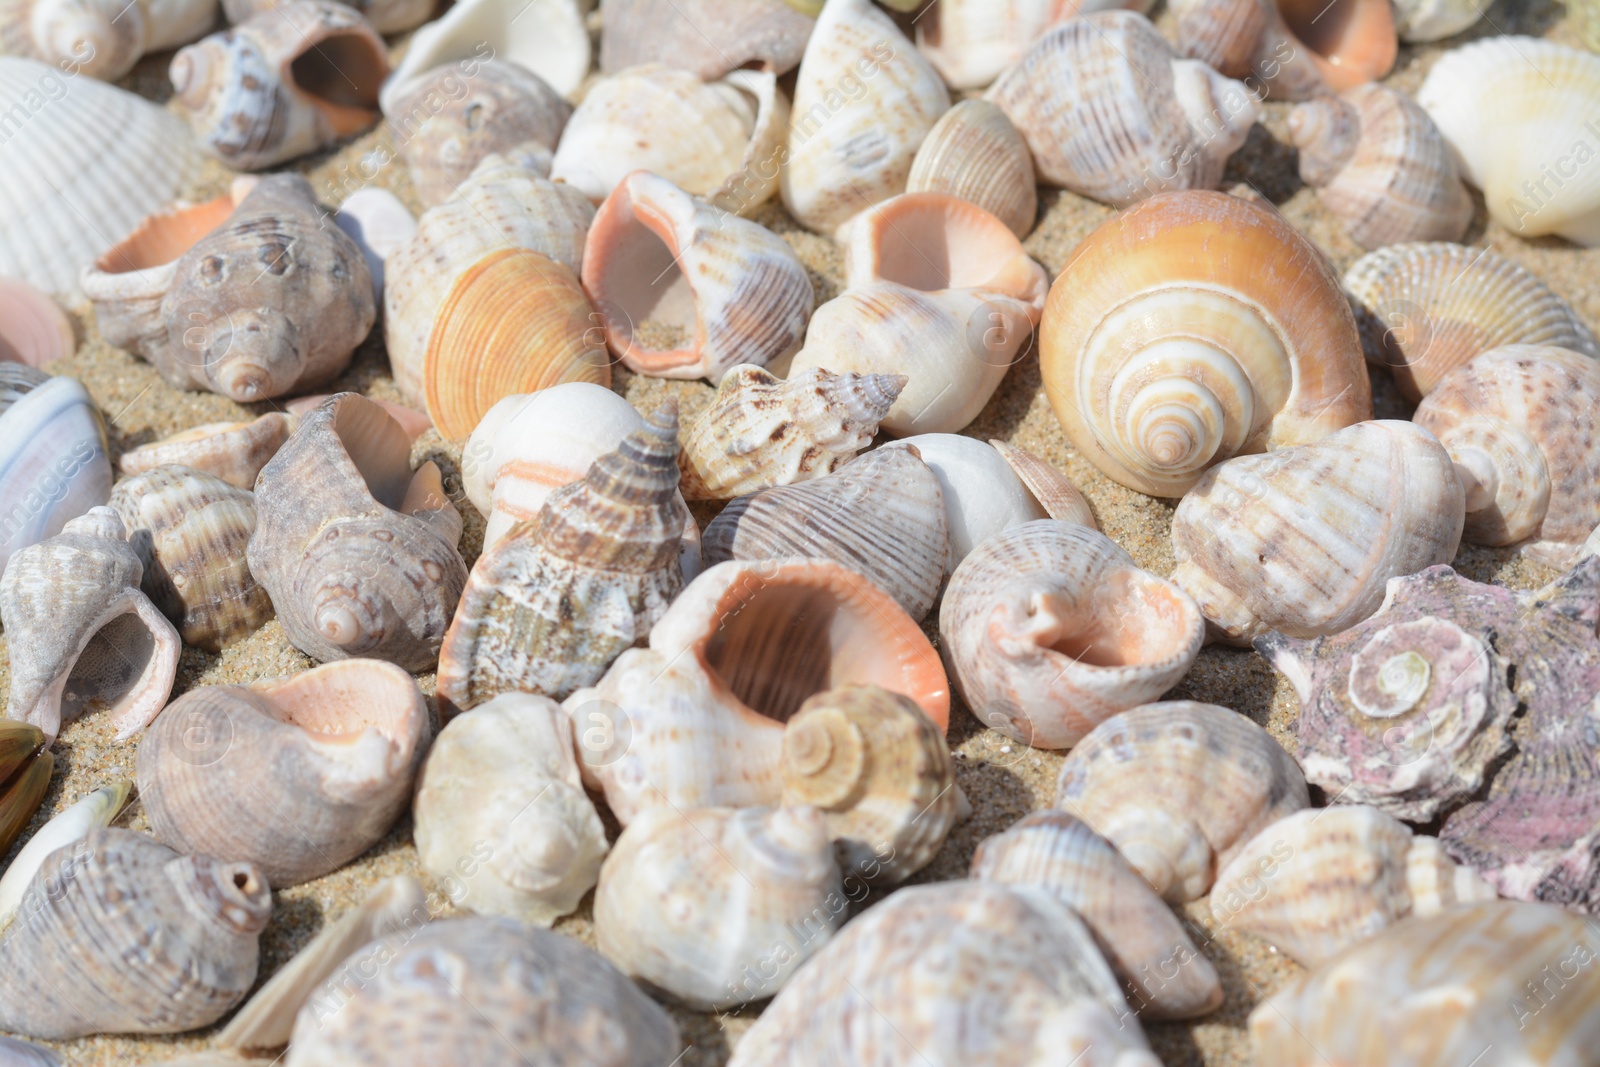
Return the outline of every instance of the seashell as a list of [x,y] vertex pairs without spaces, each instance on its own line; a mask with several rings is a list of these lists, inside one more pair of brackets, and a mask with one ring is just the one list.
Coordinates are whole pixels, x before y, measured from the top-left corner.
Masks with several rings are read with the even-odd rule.
[[[637,373],[666,378],[707,378],[715,385],[736,363],[763,365],[787,358],[799,349],[814,305],[813,287],[802,263],[783,239],[759,224],[728,215],[654,174],[638,171],[621,180],[602,204],[587,235],[582,276],[610,350]],[[659,345],[637,338],[636,327],[651,321],[683,333],[680,343]]]
[[385,113],[406,163],[418,198],[428,208],[447,201],[487,155],[530,153],[529,143],[543,147],[542,174],[548,177],[551,155],[571,114],[572,106],[537,74],[513,62],[491,59],[478,64],[470,75],[449,64],[421,73]]
[[72,325],[59,305],[46,294],[23,280],[0,278],[0,362],[16,362],[39,368],[74,354],[77,344]]
[[[424,413],[398,403],[375,397],[368,397],[395,420],[411,443],[432,428],[432,423]],[[292,417],[297,419],[314,410],[334,394],[317,394],[295,398],[284,405],[284,410]]]
[[375,305],[379,310],[383,307],[384,263],[388,256],[412,239],[416,231],[416,220],[402,202],[389,190],[373,187],[363,187],[347,197],[334,215],[334,223],[354,241],[366,260],[372,279]]
[[144,52],[156,50],[149,46],[151,26],[146,4],[121,5],[112,0],[9,0],[0,11],[0,54],[33,59],[59,69],[71,77],[81,73],[110,83],[119,80],[131,70]]
[[1494,890],[1469,868],[1458,866],[1441,852],[1436,838],[1418,835],[1398,820],[1368,805],[1343,805],[1298,811],[1267,827],[1240,849],[1219,873],[1211,895],[1211,911],[1218,921],[1265,939],[1305,966],[1314,967],[1331,959],[1351,944],[1366,940],[1410,915],[1424,918],[1461,903],[1495,899]]
[[608,845],[598,813],[582,787],[568,718],[558,705],[542,696],[508,691],[449,722],[436,741],[421,774],[414,809],[414,835],[421,863],[459,905],[479,914],[502,915],[545,927],[576,909],[583,896],[595,886]]
[[1553,907],[1498,901],[1453,908],[1430,918],[1402,922],[1293,980],[1252,1011],[1248,1025],[1258,1067],[1302,1067],[1329,1062],[1359,1063],[1373,1067],[1420,1067],[1425,1064],[1464,1063],[1492,1048],[1496,1064],[1581,1063],[1600,1038],[1600,1018],[1590,1009],[1598,990],[1591,927],[1583,920]]
[[709,565],[733,559],[749,562],[793,558],[825,558],[853,568],[890,595],[913,620],[920,622],[932,608],[942,582],[947,551],[945,510],[938,481],[912,448],[881,449],[859,456],[829,476],[809,482],[765,489],[733,501],[705,528],[702,556]]
[[128,830],[95,828],[79,843],[52,852],[24,895],[15,920],[0,937],[0,967],[8,977],[0,993],[0,1028],[32,1037],[59,1040],[103,1033],[176,1033],[210,1025],[240,1001],[256,980],[259,936],[272,911],[271,893],[261,873],[250,864],[180,854],[145,836]]
[[0,719],[0,855],[4,855],[28,824],[44,799],[54,767],[54,758],[47,749],[47,739],[40,729],[29,724]]
[[682,491],[687,499],[728,500],[767,488],[808,482],[834,472],[869,445],[881,421],[906,383],[905,375],[835,374],[819,368],[800,372],[783,381],[758,366],[743,364],[731,368],[721,381],[716,398],[685,436],[679,459]]
[[1151,496],[1178,497],[1193,487],[1207,467],[1233,456],[1311,442],[1371,416],[1370,386],[1348,303],[1325,257],[1270,207],[1212,192],[1185,192],[1156,197],[1109,220],[1085,240],[1054,284],[1040,333],[1040,371],[1051,405],[1073,445],[1113,481]]
[[260,469],[271,459],[294,430],[294,416],[274,411],[247,422],[208,423],[123,453],[117,465],[125,476],[139,475],[169,465],[185,466],[203,472],[242,489],[252,489]]
[[992,438],[988,443],[1005,461],[1014,476],[1023,483],[1029,493],[1045,511],[1049,518],[1097,529],[1097,524],[1087,501],[1075,485],[1054,467],[1033,453]]
[[1138,568],[1130,556],[1104,535],[1082,525],[1046,519],[1011,527],[977,545],[952,574],[940,612],[941,651],[959,693],[978,720],[1025,744],[1046,749],[1070,748],[1112,715],[1159,698],[1181,680],[1198,655],[1205,636],[1204,620],[1194,601],[1179,586]]
[[781,799],[783,726],[814,693],[853,684],[871,684],[911,698],[943,732],[949,717],[948,681],[930,642],[891,597],[859,574],[827,559],[752,562],[731,561],[710,567],[691,582],[651,630],[649,648],[624,651],[595,687],[574,692],[563,704],[574,723],[586,784],[603,789],[612,812],[624,826],[648,808],[670,804],[676,808],[773,805]]
[[1172,541],[1177,565],[1171,579],[1197,600],[1213,639],[1242,646],[1272,629],[1297,638],[1337,633],[1371,616],[1381,605],[1388,580],[1453,560],[1461,539],[1465,497],[1449,454],[1431,433],[1412,423],[1386,420],[1348,426],[1317,443],[1283,449],[1264,456],[1240,456],[1206,473],[1173,514]]
[[441,17],[420,27],[411,38],[405,55],[381,90],[381,101],[384,114],[394,113],[396,102],[411,89],[413,82],[439,67],[453,66],[468,77],[475,75],[485,61],[502,60],[532,72],[563,97],[575,92],[590,70],[591,44],[577,0],[469,0],[449,7]]
[[796,970],[835,934],[848,907],[824,816],[815,808],[707,808],[679,811],[664,807],[648,810],[625,829],[602,869],[593,905],[597,949],[621,970],[645,986],[699,1010],[720,1010],[775,994]]
[[833,0],[823,8],[802,59],[788,123],[787,150],[781,153],[780,192],[788,212],[811,231],[831,234],[861,210],[904,191],[916,152],[936,121],[950,108],[950,97],[938,75],[887,15],[867,0]]
[[456,546],[463,524],[444,494],[437,466],[425,461],[414,474],[409,467],[410,445],[403,430],[381,407],[356,394],[342,392],[301,418],[295,433],[257,478],[257,527],[246,552],[251,573],[268,592],[290,643],[319,662],[358,656],[389,660],[413,672],[432,669],[468,573]]
[[688,72],[659,64],[649,64],[603,78],[590,87],[570,121],[552,160],[551,178],[571,184],[598,205],[634,171],[644,170],[660,176],[715,207],[734,214],[747,214],[771,197],[777,186],[783,132],[788,123],[789,107],[770,72],[733,71],[720,81],[704,82]]
[[967,881],[903,888],[850,923],[797,973],[739,1041],[728,1067],[776,1067],[781,1064],[902,1063],[908,1046],[937,1067],[985,1062],[1037,1065],[1074,1062],[1082,1067],[1157,1067],[1161,1061],[1152,1055],[1088,929],[1071,909],[1041,890]]
[[833,689],[810,696],[787,724],[783,740],[783,804],[787,809],[806,804],[822,810],[845,872],[856,881],[876,885],[896,885],[932,861],[957,819],[963,797],[955,782],[954,765],[944,737],[927,715],[908,697],[869,685]]
[[935,123],[916,153],[906,184],[907,193],[933,192],[958,197],[996,216],[1020,239],[1033,229],[1037,213],[1037,191],[1031,153],[1017,128],[995,104],[975,98],[958,102]]
[[1266,732],[1249,719],[1224,707],[1190,701],[1148,704],[1113,716],[1088,733],[1067,756],[1057,780],[1055,806],[1077,817],[1108,839],[1164,899],[1183,904],[1207,894],[1215,875],[1260,829],[1309,804],[1306,782],[1293,758]]
[[1600,87],[1600,56],[1588,51],[1530,37],[1496,35],[1450,51],[1431,70],[1416,96],[1453,149],[1466,181],[1482,190],[1490,218],[1523,238],[1553,234],[1585,246],[1600,245],[1600,172],[1586,164],[1594,158],[1592,108]]
[[1419,405],[1413,421],[1436,435],[1450,453],[1467,498],[1464,538],[1477,544],[1503,545],[1531,539],[1524,549],[1533,559],[1555,566],[1572,566],[1588,534],[1600,523],[1600,450],[1596,441],[1595,412],[1600,409],[1600,364],[1587,355],[1552,346],[1510,345],[1491,350],[1445,376]]
[[275,7],[177,52],[169,71],[177,106],[203,147],[230,168],[248,171],[261,170],[328,146],[370,127],[378,118],[378,91],[389,71],[386,46],[371,23],[356,10],[328,0],[284,0]]
[[507,919],[465,918],[434,921],[418,929],[400,931],[363,949],[308,1000],[298,1015],[285,1067],[326,1067],[354,1063],[469,1063],[485,1067],[509,1067],[538,1062],[650,1067],[669,1063],[681,1048],[677,1028],[670,1017],[597,953],[571,938]]
[[1137,1013],[1149,1019],[1180,1019],[1204,1015],[1221,1006],[1224,994],[1215,970],[1162,899],[1109,842],[1072,815],[1056,810],[1036,811],[980,843],[972,861],[971,877],[982,882],[1043,888],[1080,915]]
[[1401,90],[1369,83],[1347,91],[1342,97],[1322,96],[1296,106],[1289,117],[1290,137],[1299,151],[1299,172],[1304,182],[1317,188],[1323,206],[1342,219],[1353,241],[1367,249],[1405,242],[1462,239],[1475,213],[1472,199],[1461,181],[1447,144],[1425,111]]
[[[135,94],[87,79],[77,79],[68,91],[66,71],[29,59],[0,56],[0,98],[22,104],[21,125],[13,124],[0,155],[0,275],[23,280],[54,295],[76,298],[81,270],[148,215],[168,204],[200,170],[198,147],[180,119]],[[48,113],[39,123],[30,121],[48,104]]]
[[1023,56],[1051,26],[1079,15],[1122,7],[1148,14],[1152,0],[941,0],[917,18],[917,46],[953,89],[982,89]]
[[62,533],[16,553],[0,579],[0,617],[10,648],[11,683],[6,717],[35,724],[52,743],[62,726],[97,701],[108,705],[118,740],[126,740],[151,722],[164,706],[174,681],[182,646],[177,632],[139,587],[143,567],[115,510],[98,506],[66,524]]
[[15,915],[36,873],[57,850],[76,846],[94,829],[107,826],[118,816],[132,791],[133,783],[124,779],[92,792],[49,820],[20,848],[0,878],[0,933],[5,930]]
[[782,0],[675,0],[667,4],[646,0],[603,0],[600,6],[604,31],[601,36],[600,71],[608,75],[645,64],[661,63],[687,70],[702,80],[713,81],[741,67],[756,65],[779,76],[798,66],[814,26],[815,12],[801,13]]
[[208,33],[216,21],[219,8],[218,0],[145,0],[144,6],[148,29],[146,52],[166,51],[196,40]]
[[[388,35],[401,33],[413,29],[427,21],[435,5],[433,0],[356,0],[350,6],[370,22],[378,33]],[[261,13],[275,11],[289,0],[221,0],[224,13],[228,22],[237,25]]]
[[1279,100],[1309,100],[1330,91],[1338,92],[1384,78],[1393,68],[1398,50],[1393,14],[1388,4],[1377,0],[1349,0],[1336,17],[1322,21],[1329,9],[1309,0],[1180,0],[1172,6],[1177,20],[1177,36],[1186,55],[1210,65],[1228,77],[1256,80],[1262,97],[1270,94]]
[[1539,278],[1491,250],[1444,243],[1415,243],[1379,249],[1354,262],[1343,282],[1352,299],[1368,361],[1389,368],[1402,395],[1413,402],[1428,394],[1445,375],[1487,351],[1509,344],[1553,345],[1600,358],[1600,344],[1576,313]]
[[995,82],[986,98],[1001,108],[1027,141],[1040,180],[1121,208],[1164,191],[1214,188],[1220,183],[1227,158],[1243,145],[1260,111],[1260,101],[1243,85],[1195,60],[1179,58],[1144,16],[1116,9],[1075,18],[1050,30]]
[[8,1067],[60,1067],[61,1062],[54,1052],[40,1046],[9,1037],[0,1037],[0,1063]]
[[1401,42],[1416,43],[1438,41],[1468,29],[1484,16],[1484,11],[1471,0],[1394,0],[1394,12],[1397,32]]
[[391,663],[355,659],[323,665],[293,676],[240,686],[202,686],[177,699],[139,744],[137,786],[155,837],[186,854],[226,851],[255,865],[270,884],[281,889],[333,872],[377,843],[405,810],[430,734],[426,704],[414,681]]

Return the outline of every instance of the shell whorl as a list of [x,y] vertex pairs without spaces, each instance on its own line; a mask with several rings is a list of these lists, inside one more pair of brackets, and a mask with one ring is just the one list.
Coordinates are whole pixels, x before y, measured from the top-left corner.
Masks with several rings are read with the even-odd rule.
[[1355,154],[1361,133],[1360,113],[1354,105],[1342,97],[1323,95],[1295,106],[1289,116],[1290,139],[1299,151],[1299,166],[1301,178],[1312,187],[1325,186],[1347,165]]

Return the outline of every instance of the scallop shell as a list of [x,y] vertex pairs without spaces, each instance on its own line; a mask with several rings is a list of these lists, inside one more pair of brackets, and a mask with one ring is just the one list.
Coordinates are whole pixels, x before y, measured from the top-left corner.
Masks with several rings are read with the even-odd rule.
[[[806,268],[784,240],[762,225],[728,215],[654,174],[638,170],[621,181],[602,204],[589,231],[584,256],[583,283],[593,302],[610,351],[637,373],[666,378],[707,378],[715,385],[737,363],[764,365],[790,357],[800,347],[815,301]],[[676,346],[655,345],[638,337],[635,329],[648,321],[682,330],[686,340]]]
[[119,816],[133,789],[133,781],[119,778],[111,785],[95,790],[52,818],[30,837],[11,860],[0,880],[0,933],[9,926],[36,874],[57,851],[78,846],[93,830],[107,826]]
[[232,486],[244,489],[252,489],[258,473],[288,439],[294,429],[294,418],[283,412],[270,412],[251,421],[207,423],[121,454],[118,465],[123,475],[133,476],[171,465],[184,466],[213,476]]
[[77,345],[73,327],[60,306],[48,295],[24,281],[0,277],[0,362],[17,362],[40,368],[73,354]]
[[1207,467],[1237,455],[1316,441],[1334,431],[1372,416],[1370,388],[1350,307],[1326,258],[1271,208],[1214,192],[1181,192],[1157,197],[1114,217],[1085,239],[1053,286],[1040,334],[1041,375],[1053,409],[1074,446],[1112,480],[1150,496],[1177,497],[1191,489]]
[[1350,426],[1318,442],[1259,456],[1238,457],[1208,472],[1182,501],[1173,516],[1172,541],[1177,564],[1171,579],[1197,600],[1215,639],[1243,645],[1272,629],[1297,638],[1342,632],[1379,610],[1388,580],[1453,560],[1461,539],[1465,497],[1449,454],[1431,433],[1412,423],[1384,420]]
[[941,651],[959,692],[976,719],[1025,744],[1046,749],[1070,748],[1110,716],[1158,698],[1182,679],[1198,655],[1206,633],[1199,607],[1180,587],[1136,567],[1131,557],[1105,536],[1088,527],[1046,519],[1011,527],[978,545],[952,574],[940,611]]
[[918,50],[925,55],[953,89],[979,89],[987,86],[1024,54],[1051,26],[1079,15],[1122,7],[1148,14],[1153,0],[940,0],[916,20]]
[[[435,5],[435,0],[355,0],[349,5],[370,22],[378,33],[386,35],[398,34],[413,29],[427,21]],[[237,25],[260,13],[275,11],[289,0],[221,0],[223,11],[229,23]]]
[[123,5],[114,0],[9,0],[0,7],[0,54],[35,59],[76,77],[78,73],[113,83],[127,74],[150,46],[151,26],[146,4]]
[[54,768],[54,758],[47,749],[47,739],[39,727],[4,719],[0,723],[0,855],[4,855],[28,824],[44,799]]
[[1083,820],[1112,843],[1166,901],[1180,904],[1206,895],[1217,872],[1261,829],[1308,804],[1307,782],[1293,759],[1274,739],[1252,721],[1226,708],[1189,701],[1148,704],[1114,716],[1092,730],[1067,756],[1057,780],[1055,806]]
[[1063,811],[1034,811],[1002,833],[983,839],[972,859],[971,877],[982,882],[1037,887],[1048,891],[1081,916],[1128,997],[1134,1012],[1149,1019],[1191,1018],[1220,1008],[1224,996],[1216,971],[1163,900],[1113,846],[1083,822]]
[[1400,40],[1409,43],[1438,41],[1466,30],[1484,17],[1485,11],[1473,0],[1394,0],[1396,27]]
[[1368,361],[1389,369],[1402,395],[1414,402],[1429,393],[1445,375],[1486,351],[1510,344],[1556,345],[1600,359],[1600,343],[1573,310],[1539,278],[1491,250],[1444,243],[1414,243],[1379,249],[1354,262],[1343,281],[1351,297]]
[[1323,96],[1297,106],[1289,117],[1290,137],[1299,151],[1299,171],[1304,182],[1317,188],[1323,206],[1342,219],[1353,241],[1367,249],[1411,241],[1461,240],[1474,216],[1474,202],[1461,181],[1447,144],[1425,111],[1401,90],[1379,85],[1363,85],[1347,91],[1342,97]]
[[815,21],[781,0],[675,0],[667,5],[650,0],[603,0],[600,6],[603,27],[600,50],[600,71],[609,75],[640,65],[658,62],[687,70],[703,80],[715,80],[739,68],[754,64],[779,76],[798,66]]
[[824,818],[815,807],[791,808],[707,808],[684,811],[656,807],[628,825],[602,869],[594,903],[595,941],[600,952],[636,981],[699,1010],[718,1010],[770,996],[838,930],[848,906]]
[[908,193],[928,192],[941,193],[960,198],[996,216],[1021,239],[1033,228],[1037,212],[1037,192],[1032,157],[1023,138],[1002,110],[986,100],[970,99],[957,103],[936,122],[917,151],[905,186]]
[[573,910],[595,885],[608,847],[604,827],[581,783],[569,721],[560,706],[544,697],[523,693],[505,693],[450,721],[435,743],[421,772],[414,809],[414,837],[421,862],[457,906],[481,914],[506,916],[546,927]]
[[257,525],[246,552],[251,572],[268,592],[290,643],[319,661],[361,656],[386,659],[414,672],[432,669],[468,574],[456,546],[463,526],[459,515],[444,495],[437,466],[425,461],[414,474],[409,467],[410,444],[402,428],[377,405],[354,393],[341,393],[302,417],[293,437],[262,470],[256,485]]
[[0,936],[0,968],[8,977],[0,993],[0,1028],[33,1037],[60,1040],[100,1033],[174,1033],[209,1026],[240,1001],[256,980],[259,936],[272,911],[271,893],[261,873],[250,864],[179,854],[143,835],[120,829],[94,829],[80,843],[54,851],[26,891],[16,919]]
[[1385,77],[1394,66],[1398,50],[1392,11],[1387,0],[1349,0],[1334,18],[1323,19],[1330,9],[1318,0],[1179,0],[1174,5],[1178,39],[1187,55],[1210,65],[1230,77],[1254,80],[1260,96],[1272,95],[1276,100],[1309,100],[1329,91],[1338,92]]

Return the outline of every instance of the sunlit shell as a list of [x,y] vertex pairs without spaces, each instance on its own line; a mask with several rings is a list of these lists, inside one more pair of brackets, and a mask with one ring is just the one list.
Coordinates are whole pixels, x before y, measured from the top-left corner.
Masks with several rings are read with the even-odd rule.
[[210,474],[233,486],[251,490],[260,470],[290,436],[294,418],[282,412],[270,412],[248,422],[209,423],[185,430],[156,442],[126,451],[119,457],[118,466],[123,475],[136,475],[168,465],[184,466]]
[[705,80],[713,80],[741,67],[758,66],[781,76],[798,65],[815,21],[782,0],[674,0],[669,5],[647,0],[601,0],[602,27],[599,70],[606,75],[656,61],[685,69]]
[[119,816],[133,791],[134,783],[127,778],[114,778],[111,784],[95,790],[66,808],[33,833],[12,858],[0,879],[0,932],[10,924],[35,876],[58,850],[76,847],[94,830],[108,826]]
[[1186,54],[1230,76],[1247,80],[1257,94],[1279,100],[1307,100],[1329,91],[1336,92],[1385,77],[1394,66],[1398,51],[1393,15],[1388,0],[1339,0],[1326,4],[1321,0],[1176,0],[1177,37]]
[[73,327],[60,306],[47,294],[26,282],[14,279],[0,278],[0,362],[16,362],[39,368],[71,355],[77,349]]
[[969,98],[954,105],[932,128],[916,153],[906,186],[907,192],[938,192],[958,197],[986,210],[1003,222],[1020,238],[1033,228],[1037,211],[1037,191],[1031,154],[1024,139],[1002,110],[987,101]]
[[591,44],[578,0],[465,0],[452,5],[438,18],[419,28],[407,44],[405,55],[382,89],[381,102],[386,115],[416,79],[439,67],[452,66],[469,78],[491,59],[503,60],[531,71],[563,96],[573,94],[590,70]]

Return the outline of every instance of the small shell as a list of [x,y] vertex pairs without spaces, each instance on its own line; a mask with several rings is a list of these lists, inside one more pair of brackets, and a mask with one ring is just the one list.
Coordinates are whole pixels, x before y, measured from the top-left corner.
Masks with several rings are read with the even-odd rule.
[[687,70],[703,80],[715,80],[738,68],[753,65],[781,76],[798,65],[815,22],[781,0],[678,0],[665,4],[649,0],[603,0],[600,6],[604,31],[601,36],[600,71],[608,75],[648,63],[663,63]]
[[1452,36],[1471,27],[1485,15],[1484,9],[1474,0],[1394,0],[1396,27],[1400,40],[1409,43],[1432,42]]
[[[5,719],[0,721],[0,856],[9,851],[11,845],[26,827],[44,799],[54,767],[54,758],[47,749],[47,739],[38,727]],[[0,928],[5,924],[0,917]]]
[[1343,282],[1352,298],[1368,362],[1389,368],[1402,395],[1413,402],[1428,394],[1445,375],[1489,350],[1511,344],[1553,345],[1600,358],[1600,343],[1573,310],[1539,278],[1491,250],[1444,243],[1414,243],[1379,249],[1354,262]]
[[208,423],[123,453],[119,459],[119,468],[124,475],[138,475],[167,465],[180,465],[204,472],[238,488],[251,489],[260,470],[288,439],[294,429],[294,417],[283,412],[270,412],[248,422]]
[[1179,0],[1174,5],[1178,36],[1187,55],[1212,66],[1227,76],[1254,80],[1262,97],[1270,93],[1275,100],[1308,100],[1330,91],[1337,92],[1383,78],[1393,68],[1398,50],[1392,12],[1388,0],[1349,0],[1337,17],[1323,20],[1329,9],[1316,0]]
[[[370,22],[378,33],[388,35],[401,33],[413,29],[427,21],[435,5],[434,0],[354,0],[349,5]],[[259,13],[277,10],[290,0],[221,0],[223,11],[228,22],[237,26]]]
[[705,528],[702,554],[709,565],[729,560],[758,561],[791,558],[826,558],[854,568],[890,595],[912,619],[920,622],[932,608],[942,582],[947,551],[944,504],[938,481],[912,448],[880,449],[858,457],[828,476],[796,485],[768,488],[733,501]]
[[1305,966],[1315,967],[1411,914],[1423,919],[1458,903],[1495,899],[1494,890],[1469,868],[1459,867],[1441,853],[1437,838],[1415,835],[1405,824],[1373,807],[1337,804],[1331,808],[1299,810],[1259,832],[1219,872],[1211,894],[1211,912],[1219,922],[1267,940]]
[[1347,91],[1342,97],[1322,96],[1296,106],[1289,118],[1290,138],[1299,151],[1299,172],[1304,182],[1317,188],[1323,205],[1343,220],[1353,241],[1367,249],[1411,241],[1459,241],[1475,214],[1472,198],[1461,181],[1447,144],[1425,111],[1401,90],[1379,85],[1363,85]]
[[[814,304],[813,288],[803,264],[785,241],[762,225],[732,216],[692,196],[664,178],[640,170],[623,179],[602,204],[589,231],[584,256],[583,283],[593,302],[610,351],[637,373],[666,378],[706,378],[716,385],[734,364],[764,365],[787,358],[800,348]],[[681,331],[685,339],[675,347],[638,340],[636,329],[649,321]]]
[[122,5],[116,0],[8,0],[0,6],[0,54],[35,59],[61,70],[111,82],[119,80],[131,70],[145,51],[149,50],[150,22],[145,4]]
[[655,808],[627,826],[602,870],[593,906],[597,949],[629,976],[698,1010],[719,1010],[773,995],[842,926],[848,906],[822,812],[805,806],[794,808]]
[[1309,804],[1306,782],[1293,758],[1266,732],[1249,719],[1224,707],[1185,700],[1146,705],[1117,715],[1095,728],[1066,756],[1057,782],[1055,806],[1077,816],[1107,838],[1168,902],[1182,903],[1205,896],[1216,874],[1260,829]]
[[425,461],[414,474],[409,467],[410,444],[403,430],[381,407],[354,393],[340,393],[302,417],[294,436],[259,474],[256,492],[258,522],[246,553],[251,572],[268,591],[289,641],[320,662],[363,655],[388,660],[415,672],[432,668],[468,574],[457,547],[462,520],[444,494],[437,466]]
[[39,369],[73,354],[77,345],[72,325],[59,305],[48,295],[24,281],[0,277],[0,362],[19,362]]
[[393,664],[355,659],[324,665],[293,676],[244,686],[203,686],[174,701],[143,738],[138,752],[138,782],[141,799],[156,837],[184,853],[226,853],[254,863],[271,885],[280,889],[331,873],[381,839],[405,809],[430,734],[426,704],[414,681]]
[[210,1025],[243,999],[257,976],[258,937],[273,910],[265,877],[252,865],[179,854],[142,834],[120,829],[94,829],[81,842],[53,852],[25,893],[15,921],[0,935],[0,970],[8,976],[0,992],[0,1028],[34,1037],[59,1040],[104,1033],[176,1033]]
[[1002,72],[1024,56],[1028,50],[1051,26],[1079,15],[1121,7],[1148,13],[1153,0],[941,0],[917,18],[917,48],[926,56],[953,89],[979,89],[987,86]]
[[1082,917],[1137,1013],[1148,1019],[1182,1019],[1205,1014],[1221,1006],[1224,995],[1216,972],[1169,908],[1111,844],[1084,823],[1063,811],[1034,811],[1005,831],[982,840],[973,858],[970,877],[985,882],[1038,887],[1050,892]]
[[453,67],[470,79],[487,61],[501,60],[531,71],[563,97],[575,92],[590,70],[591,41],[577,0],[465,0],[448,8],[441,17],[419,28],[409,42],[405,56],[382,89],[381,101],[384,114],[394,113],[396,103],[418,79],[439,67]]
[[1110,716],[1161,697],[1183,677],[1198,656],[1205,634],[1204,621],[1194,601],[1176,585],[1136,567],[1131,557],[1112,541],[1089,527],[1047,519],[1012,527],[979,544],[952,574],[940,611],[941,650],[959,692],[976,718],[1010,737],[1037,748],[1068,749]]
[[506,916],[545,927],[576,909],[583,896],[595,886],[608,846],[599,814],[583,789],[573,748],[571,725],[561,707],[544,697],[523,693],[505,693],[450,721],[434,744],[421,773],[414,808],[414,836],[421,863],[459,906],[480,914]]
[[1385,420],[1357,424],[1317,442],[1260,456],[1237,457],[1208,472],[1181,502],[1173,517],[1172,542],[1177,564],[1171,579],[1197,600],[1215,639],[1242,646],[1272,629],[1297,638],[1337,633],[1372,615],[1381,605],[1388,580],[1453,560],[1461,539],[1465,496],[1450,455],[1431,433],[1412,423]]
[[334,216],[334,223],[354,241],[366,260],[372,278],[375,304],[380,311],[383,305],[384,265],[387,257],[412,239],[417,229],[416,219],[400,199],[385,188],[364,187],[347,196]]
[[28,839],[7,866],[0,881],[0,931],[4,931],[18,911],[25,894],[39,870],[59,850],[76,846],[94,830],[107,826],[117,818],[132,792],[134,782],[122,779],[92,792],[52,818]]
[[952,195],[994,214],[1020,238],[1033,229],[1037,212],[1037,191],[1031,154],[1024,139],[1002,110],[986,100],[970,99],[957,103],[935,123],[915,155],[906,186],[907,192],[932,192]]

